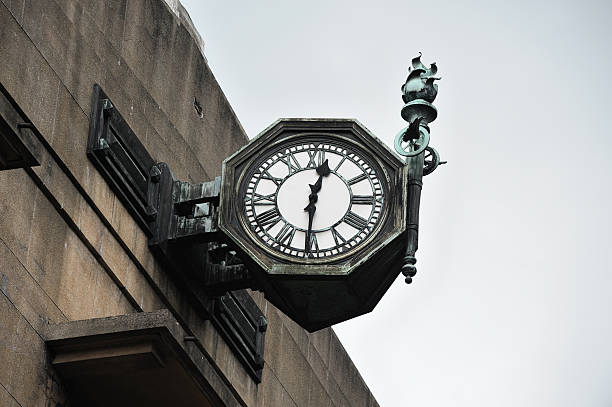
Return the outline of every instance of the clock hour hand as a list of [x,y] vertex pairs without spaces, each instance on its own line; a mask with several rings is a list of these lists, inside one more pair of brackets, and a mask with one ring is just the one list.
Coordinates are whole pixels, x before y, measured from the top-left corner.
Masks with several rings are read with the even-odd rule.
[[327,158],[323,163],[316,168],[316,171],[319,176],[317,181],[313,184],[309,184],[311,192],[309,196],[309,204],[303,209],[309,213],[309,217],[308,228],[305,239],[305,251],[307,254],[311,253],[311,245],[312,223],[315,211],[316,211],[316,203],[318,199],[318,193],[321,189],[322,183],[322,178],[329,175],[331,171],[330,172],[329,166]]
[[320,177],[329,175],[331,171],[329,167],[329,166],[327,158],[321,165],[316,168],[317,175],[318,173]]

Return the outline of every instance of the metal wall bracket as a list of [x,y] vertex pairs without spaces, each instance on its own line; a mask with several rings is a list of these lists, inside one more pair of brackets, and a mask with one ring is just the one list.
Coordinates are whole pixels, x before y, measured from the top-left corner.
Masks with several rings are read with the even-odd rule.
[[[256,287],[251,274],[233,250],[230,242],[218,228],[218,212],[221,178],[219,177],[212,181],[194,184],[176,179],[166,163],[154,164],[153,170],[157,175],[154,180],[157,185],[157,207],[159,211],[153,226],[153,235],[149,241],[149,245],[162,254],[165,259],[182,270],[198,278],[204,289],[209,295],[216,296],[224,295],[225,291]],[[197,252],[188,253],[194,248]]]
[[[232,253],[224,236],[217,227],[219,196],[221,181],[219,177],[212,181],[194,184],[176,179],[166,163],[156,163],[109,98],[99,86],[94,85],[87,154],[149,238],[149,244],[171,264],[180,266],[181,270],[199,276],[204,289],[211,294],[220,295],[231,289],[248,288],[252,286],[249,272]],[[189,256],[189,262],[185,264],[184,258],[186,247],[195,251]]]
[[244,291],[229,292],[216,300],[214,313],[216,318],[219,322],[219,329],[229,337],[233,338],[231,346],[238,350],[237,355],[250,372],[261,380],[261,376],[264,364],[264,350],[265,336],[267,329],[267,321],[265,317],[261,315],[258,307],[251,297]]
[[205,241],[218,241],[222,239],[217,226],[218,216],[218,209],[221,178],[217,177],[215,180],[196,184],[192,184],[188,182],[176,181],[173,184],[172,197],[172,202],[174,206],[174,212],[172,218],[170,233],[167,239],[176,240],[182,240],[193,239]]
[[88,156],[149,238],[149,246],[171,274],[198,311],[210,319],[256,382],[260,382],[263,363],[263,346],[265,334],[265,317],[246,291],[232,291],[257,287],[248,269],[237,256],[229,241],[218,227],[218,213],[221,179],[194,184],[176,179],[167,163],[156,163],[110,99],[99,86],[95,84],[92,105],[87,152]]
[[95,84],[92,104],[87,151],[88,156],[94,163],[114,191],[142,228],[148,235],[152,235],[152,227],[157,214],[156,202],[153,198],[156,194],[156,183],[151,181],[155,174],[151,171],[155,162],[111,101],[99,86]]

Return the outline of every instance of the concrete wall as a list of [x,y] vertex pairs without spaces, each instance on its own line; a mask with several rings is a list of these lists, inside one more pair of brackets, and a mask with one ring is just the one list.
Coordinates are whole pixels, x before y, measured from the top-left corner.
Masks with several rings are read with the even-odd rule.
[[[0,0],[0,81],[42,134],[44,147],[41,167],[0,172],[0,406],[60,406],[68,402],[60,380],[49,365],[41,331],[46,324],[168,308],[185,329],[197,338],[197,343],[218,367],[246,406],[378,406],[331,328],[309,335],[256,293],[254,297],[268,318],[263,379],[257,386],[209,322],[196,313],[148,249],[147,238],[88,159],[85,154],[93,83],[99,83],[156,161],[168,162],[177,178],[199,183],[220,174],[222,160],[248,140],[203,56],[201,44],[187,18],[173,10],[162,0]],[[203,107],[203,118],[196,113],[192,104],[196,97]]]

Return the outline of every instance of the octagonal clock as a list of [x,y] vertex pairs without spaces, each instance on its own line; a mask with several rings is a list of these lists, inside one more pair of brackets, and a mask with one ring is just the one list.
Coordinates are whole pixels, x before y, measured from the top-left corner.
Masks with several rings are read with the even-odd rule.
[[267,299],[311,332],[372,310],[399,272],[404,253],[406,226],[406,169],[402,161],[357,121],[340,119],[282,119],[270,126],[243,148],[224,161],[220,206],[219,227],[237,246],[243,259],[263,289]]

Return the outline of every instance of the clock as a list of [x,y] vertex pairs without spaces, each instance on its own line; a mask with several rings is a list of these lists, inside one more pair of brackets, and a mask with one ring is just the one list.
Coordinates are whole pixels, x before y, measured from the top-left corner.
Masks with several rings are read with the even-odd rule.
[[240,216],[245,228],[259,246],[271,254],[290,261],[327,262],[348,255],[364,246],[376,234],[385,214],[385,197],[388,186],[385,172],[372,156],[360,146],[334,134],[314,135],[305,133],[286,139],[265,151],[251,163],[241,180],[238,192],[241,203]]
[[401,159],[357,121],[347,119],[281,119],[266,129],[242,148],[224,161],[219,206],[218,226],[249,271],[254,286],[263,291],[269,301],[305,328],[312,331],[372,310],[381,297],[400,272],[405,253],[408,226],[406,221],[407,207],[416,197],[408,197],[408,168]]

